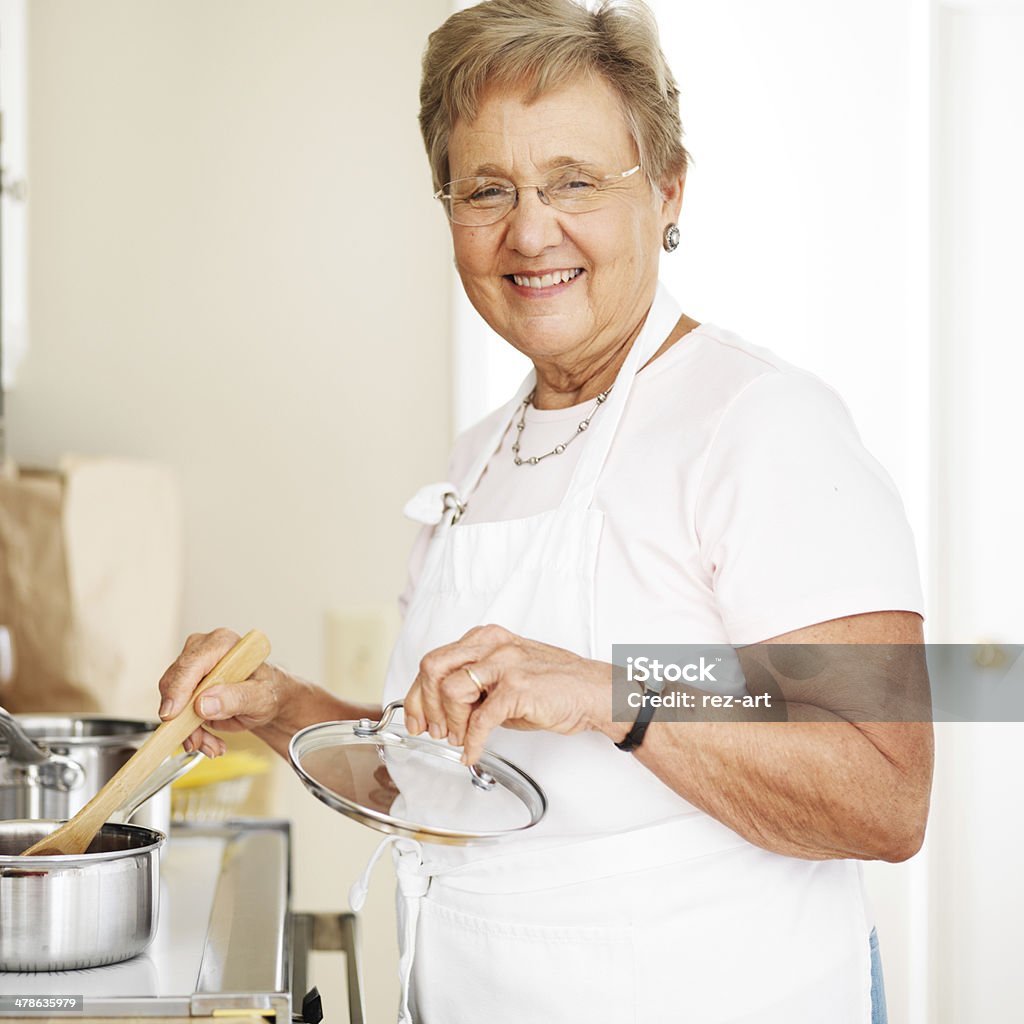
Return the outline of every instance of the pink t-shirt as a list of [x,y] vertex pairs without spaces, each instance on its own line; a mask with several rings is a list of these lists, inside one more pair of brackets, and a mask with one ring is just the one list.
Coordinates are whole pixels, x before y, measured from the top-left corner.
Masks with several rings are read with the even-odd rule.
[[[595,626],[598,659],[611,660],[612,643],[725,643],[742,646],[825,620],[877,610],[923,610],[915,548],[901,501],[887,473],[864,448],[843,401],[819,379],[711,324],[696,328],[638,374],[593,501],[606,514],[597,562]],[[562,452],[533,466],[513,464],[516,411],[469,500],[462,523],[518,519],[551,509],[559,503],[589,435],[583,434]],[[563,410],[527,410],[520,455],[541,455],[570,438],[595,405],[591,401]],[[459,485],[498,423],[499,411],[458,437],[449,465],[449,479]],[[431,529],[426,527],[413,550],[403,608],[413,590]]]

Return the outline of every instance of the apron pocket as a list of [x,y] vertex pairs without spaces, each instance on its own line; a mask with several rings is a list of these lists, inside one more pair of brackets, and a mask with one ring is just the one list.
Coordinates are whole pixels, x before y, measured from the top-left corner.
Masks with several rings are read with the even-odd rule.
[[[570,926],[512,923],[473,916],[448,908],[427,897],[421,903],[413,968],[412,999],[415,1024],[524,1024],[523,1007],[529,1007],[529,1019],[550,1024],[635,1024],[635,972],[633,935],[630,926]],[[532,893],[524,898],[538,900],[538,917],[544,914],[543,897]]]

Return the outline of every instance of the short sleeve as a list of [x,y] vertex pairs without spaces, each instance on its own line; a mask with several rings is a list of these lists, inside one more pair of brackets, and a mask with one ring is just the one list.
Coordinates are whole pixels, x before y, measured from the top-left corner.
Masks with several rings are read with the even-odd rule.
[[922,613],[923,604],[914,542],[899,495],[887,473],[862,445],[847,409],[834,392],[812,375],[789,370],[764,373],[746,385],[725,409],[709,447],[695,507],[696,525],[704,571],[708,574],[731,644],[748,644],[823,621],[872,611],[904,610]]

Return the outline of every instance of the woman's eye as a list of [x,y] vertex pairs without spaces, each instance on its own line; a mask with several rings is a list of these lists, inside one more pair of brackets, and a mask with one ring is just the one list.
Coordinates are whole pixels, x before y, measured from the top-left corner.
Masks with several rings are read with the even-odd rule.
[[595,186],[593,182],[583,178],[574,178],[564,180],[556,184],[552,189],[553,192],[565,195],[572,195],[577,196],[587,194],[595,191]]
[[503,186],[491,184],[478,188],[471,193],[469,201],[478,202],[496,201],[502,199],[507,193],[507,189]]

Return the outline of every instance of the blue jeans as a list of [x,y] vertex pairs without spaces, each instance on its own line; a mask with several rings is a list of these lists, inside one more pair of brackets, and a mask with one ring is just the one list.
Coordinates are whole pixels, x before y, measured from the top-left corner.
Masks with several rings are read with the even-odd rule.
[[869,940],[870,944],[871,970],[871,984],[872,1024],[888,1024],[888,1018],[885,998],[884,981],[878,939],[876,930],[872,929]]

